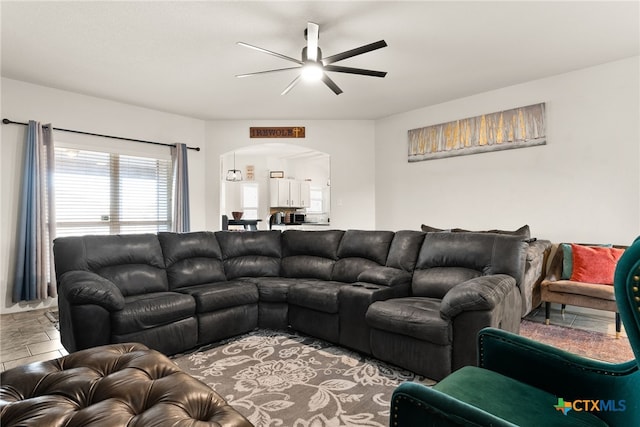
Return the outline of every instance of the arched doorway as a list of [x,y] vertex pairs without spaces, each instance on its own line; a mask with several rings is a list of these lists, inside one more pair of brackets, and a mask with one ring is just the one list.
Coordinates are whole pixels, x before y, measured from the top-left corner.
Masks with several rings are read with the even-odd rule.
[[[278,212],[283,222],[290,223],[291,214],[303,214],[306,222],[325,224],[330,222],[330,156],[326,153],[291,144],[281,143],[265,143],[240,148],[220,155],[221,174],[220,185],[220,215],[226,215],[231,219],[233,211],[243,211],[243,219],[258,220],[258,229],[266,230],[270,228],[268,219]],[[278,197],[278,188],[283,189],[283,184],[291,188],[291,197]],[[228,174],[229,170],[238,170],[242,176],[242,180]],[[295,188],[295,193],[303,196],[293,196]]]

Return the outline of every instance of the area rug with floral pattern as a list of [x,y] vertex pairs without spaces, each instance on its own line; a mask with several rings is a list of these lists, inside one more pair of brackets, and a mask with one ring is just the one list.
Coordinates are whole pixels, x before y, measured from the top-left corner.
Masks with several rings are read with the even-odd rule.
[[281,332],[259,330],[173,359],[184,370],[207,384],[225,398],[229,404],[244,415],[257,427],[358,427],[369,426],[384,427],[388,426],[390,402],[393,390],[403,381],[415,381],[431,386],[434,382],[409,372],[318,339]]

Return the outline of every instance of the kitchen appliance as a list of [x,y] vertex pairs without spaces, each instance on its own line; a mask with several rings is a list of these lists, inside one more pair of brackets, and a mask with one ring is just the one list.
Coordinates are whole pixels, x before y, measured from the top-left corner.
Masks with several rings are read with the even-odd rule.
[[290,216],[290,223],[304,223],[306,218],[306,216],[305,214],[297,213],[291,213]]
[[274,224],[282,224],[284,219],[284,213],[282,212],[277,212],[275,213],[274,214]]

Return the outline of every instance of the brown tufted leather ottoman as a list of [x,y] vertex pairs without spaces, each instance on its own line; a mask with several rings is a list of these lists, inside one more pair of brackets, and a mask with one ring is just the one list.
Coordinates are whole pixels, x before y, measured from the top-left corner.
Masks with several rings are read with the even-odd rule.
[[184,372],[165,356],[140,344],[116,344],[79,351],[58,359],[24,365],[4,372],[0,376],[0,423],[3,427],[16,426],[45,426],[49,427],[96,426],[102,427],[119,426],[184,426],[199,427],[212,426],[249,427],[253,426],[244,417],[228,405],[225,400],[208,386]]

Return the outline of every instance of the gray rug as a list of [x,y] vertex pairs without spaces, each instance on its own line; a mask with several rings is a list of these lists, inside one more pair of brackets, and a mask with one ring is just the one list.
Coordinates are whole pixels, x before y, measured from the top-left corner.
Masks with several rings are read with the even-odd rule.
[[173,360],[184,370],[213,388],[257,427],[279,426],[294,427],[385,427],[389,425],[389,410],[392,391],[403,381],[415,381],[430,385],[436,383],[412,373],[317,339],[275,331],[259,330],[196,352],[179,356]]

